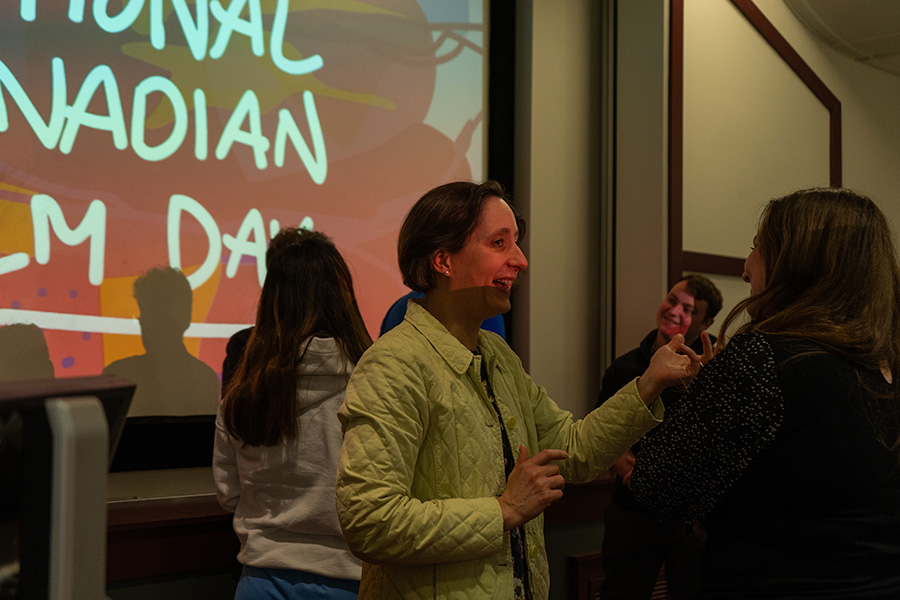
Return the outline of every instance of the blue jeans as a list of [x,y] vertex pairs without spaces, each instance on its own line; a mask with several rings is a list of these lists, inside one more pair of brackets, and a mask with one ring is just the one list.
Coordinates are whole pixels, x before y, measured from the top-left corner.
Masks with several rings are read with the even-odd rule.
[[357,600],[360,582],[355,580],[338,579],[297,570],[261,568],[244,565],[235,593],[235,600]]

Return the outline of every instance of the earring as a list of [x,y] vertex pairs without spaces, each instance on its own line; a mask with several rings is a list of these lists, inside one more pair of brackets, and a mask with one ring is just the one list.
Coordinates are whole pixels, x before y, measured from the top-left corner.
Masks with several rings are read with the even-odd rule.
[[446,270],[444,271],[446,275],[449,275],[450,273],[450,271],[448,270]]

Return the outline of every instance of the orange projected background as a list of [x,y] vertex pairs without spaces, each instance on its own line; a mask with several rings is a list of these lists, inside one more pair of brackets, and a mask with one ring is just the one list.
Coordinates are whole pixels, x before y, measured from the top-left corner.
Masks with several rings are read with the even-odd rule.
[[[175,266],[186,275],[193,292],[185,348],[218,374],[229,335],[253,321],[267,239],[279,226],[302,225],[330,234],[352,268],[363,315],[373,336],[388,306],[405,292],[396,267],[396,236],[407,209],[427,189],[453,179],[482,179],[483,19],[481,2],[434,0],[252,0],[74,1],[25,0],[0,4],[0,325],[31,322],[41,328],[56,377],[99,374],[111,362],[146,353],[132,289],[135,280],[154,267]],[[178,412],[208,412],[206,405]]]

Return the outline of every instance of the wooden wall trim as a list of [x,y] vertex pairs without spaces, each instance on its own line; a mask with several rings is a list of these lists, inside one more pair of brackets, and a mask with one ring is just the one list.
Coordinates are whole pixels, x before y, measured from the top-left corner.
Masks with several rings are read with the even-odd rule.
[[605,578],[605,572],[603,567],[602,554],[597,552],[567,556],[568,597],[573,600],[595,600],[599,598],[602,585]]
[[840,187],[842,183],[841,128],[841,105],[838,99],[823,82],[751,0],[730,0],[775,50],[804,83],[807,87],[828,110],[830,115],[829,155],[830,183],[831,187]]
[[744,259],[726,256],[682,251],[682,265],[684,271],[688,271],[706,273],[710,273],[740,277],[743,272]]
[[[669,160],[669,213],[668,232],[669,240],[668,275],[670,287],[685,271],[699,271],[713,274],[739,276],[742,271],[743,259],[720,255],[686,252],[683,247],[683,97],[684,75],[684,0],[670,0]],[[730,0],[734,5],[763,37],[829,112],[829,184],[834,187],[842,186],[842,136],[841,105],[838,99],[751,0]]]
[[229,571],[234,568],[240,545],[232,526],[233,516],[219,507],[214,495],[115,502],[108,503],[107,518],[108,523],[107,546],[107,582],[118,582],[207,570]]
[[[241,547],[232,525],[233,515],[220,508],[213,494],[196,496],[108,502],[107,508],[107,582],[114,583],[203,571],[227,572],[237,568],[236,556]],[[610,500],[615,478],[608,470],[592,482],[583,484],[567,484],[563,498],[545,511],[545,526],[600,520]]]

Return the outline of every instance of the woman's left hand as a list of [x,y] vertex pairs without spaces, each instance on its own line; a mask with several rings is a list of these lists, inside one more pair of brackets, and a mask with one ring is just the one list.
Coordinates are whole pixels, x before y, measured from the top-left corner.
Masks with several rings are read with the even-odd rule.
[[704,351],[702,356],[697,354],[684,343],[684,337],[680,334],[674,336],[670,342],[658,350],[653,356],[647,369],[637,382],[638,391],[642,399],[649,404],[657,398],[663,390],[674,385],[689,383],[697,374],[701,368],[712,358],[714,353],[708,334],[704,330],[701,334]]
[[569,456],[565,451],[557,449],[544,449],[531,458],[525,445],[520,445],[518,458],[507,482],[505,490],[498,499],[503,516],[504,530],[508,531],[516,528],[531,520],[541,513],[550,505],[562,498],[565,481],[558,468],[552,461],[564,460]]

